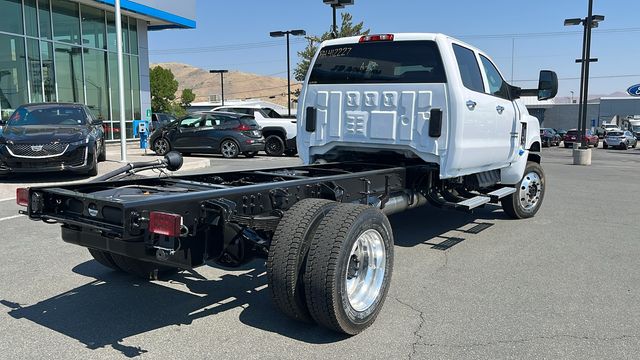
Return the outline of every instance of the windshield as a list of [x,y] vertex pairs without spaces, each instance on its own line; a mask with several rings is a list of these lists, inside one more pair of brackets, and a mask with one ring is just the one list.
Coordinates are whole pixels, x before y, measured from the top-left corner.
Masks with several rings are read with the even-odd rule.
[[26,107],[20,107],[14,112],[8,121],[7,126],[36,126],[41,125],[48,126],[52,125],[61,126],[72,126],[85,125],[87,122],[87,115],[81,107],[73,106],[48,106],[46,107],[36,108],[30,109]]
[[311,71],[309,84],[365,83],[445,83],[446,79],[442,60],[436,43],[432,41],[386,41],[384,42],[374,42],[328,46],[321,49]]
[[634,132],[640,132],[640,125],[633,125],[632,127],[631,125],[631,130]]

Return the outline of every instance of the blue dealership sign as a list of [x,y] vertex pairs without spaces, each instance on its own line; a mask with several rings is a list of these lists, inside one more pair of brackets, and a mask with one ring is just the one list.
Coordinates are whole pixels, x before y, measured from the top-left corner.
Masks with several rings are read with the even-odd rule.
[[636,84],[628,88],[627,91],[631,96],[640,96],[640,84]]

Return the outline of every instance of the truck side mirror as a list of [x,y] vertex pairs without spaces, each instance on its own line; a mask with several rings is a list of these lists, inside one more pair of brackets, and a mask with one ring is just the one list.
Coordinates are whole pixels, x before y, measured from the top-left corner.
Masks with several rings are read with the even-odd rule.
[[558,80],[557,75],[555,72],[548,70],[541,70],[539,77],[538,92],[537,96],[538,100],[545,100],[553,98],[557,95],[558,89]]

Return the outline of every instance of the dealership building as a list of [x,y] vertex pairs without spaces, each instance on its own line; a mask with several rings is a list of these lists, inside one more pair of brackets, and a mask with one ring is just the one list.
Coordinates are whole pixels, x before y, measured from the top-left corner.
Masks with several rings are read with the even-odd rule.
[[[118,139],[120,132],[120,108],[118,90],[117,54],[114,0],[0,0],[0,81],[0,112],[4,120],[21,104],[36,102],[75,102],[87,104],[106,125],[109,139]],[[195,0],[121,0],[124,59],[124,70],[125,116],[127,120],[127,137],[132,138],[132,121],[147,118],[151,108],[149,76],[148,41],[148,31],[169,29],[195,29]]]

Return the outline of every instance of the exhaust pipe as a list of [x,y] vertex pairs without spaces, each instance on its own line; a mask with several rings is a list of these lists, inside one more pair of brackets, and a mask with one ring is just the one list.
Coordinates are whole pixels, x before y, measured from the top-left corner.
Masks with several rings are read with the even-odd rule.
[[408,192],[401,193],[391,197],[389,199],[383,206],[381,202],[382,201],[378,201],[375,206],[383,211],[385,215],[389,215],[401,212],[421,206],[422,206],[428,203],[428,199],[418,192],[410,191]]

